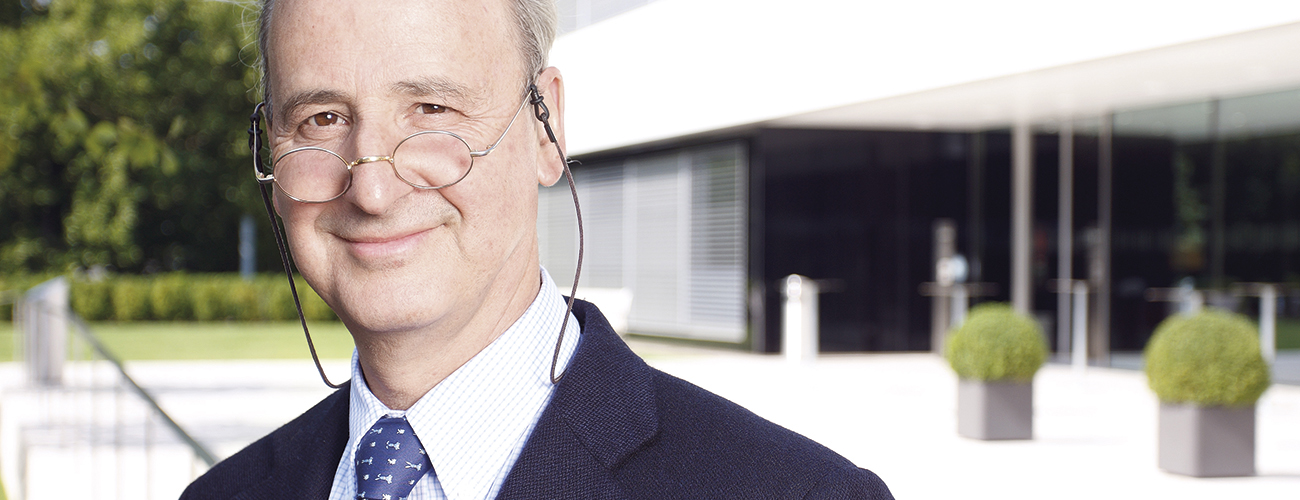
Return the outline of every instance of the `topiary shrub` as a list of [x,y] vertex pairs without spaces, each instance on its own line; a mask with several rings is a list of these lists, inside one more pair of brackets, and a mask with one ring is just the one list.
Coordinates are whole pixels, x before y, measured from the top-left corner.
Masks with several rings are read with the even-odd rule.
[[1162,402],[1175,404],[1188,403],[1200,406],[1252,406],[1270,384],[1269,369],[1260,352],[1257,330],[1251,321],[1240,315],[1224,311],[1207,309],[1194,315],[1177,315],[1169,317],[1157,327],[1145,350],[1145,369],[1150,387]]
[[1009,305],[1002,303],[985,303],[972,309],[964,323],[948,337],[945,355],[953,370],[963,379],[986,381],[1010,380],[1020,382],[1029,382],[1047,358],[1047,348],[1039,326],[1033,319],[1015,312]]

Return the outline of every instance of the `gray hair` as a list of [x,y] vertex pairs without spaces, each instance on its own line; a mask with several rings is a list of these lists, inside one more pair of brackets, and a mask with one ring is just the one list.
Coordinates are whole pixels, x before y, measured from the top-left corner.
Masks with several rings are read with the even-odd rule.
[[[557,18],[555,0],[509,0],[513,6],[514,22],[524,66],[525,84],[529,83],[546,66],[548,54],[557,35]],[[257,37],[260,53],[258,68],[261,75],[260,83],[264,101],[269,103],[271,99],[268,77],[267,54],[269,43],[269,33],[276,0],[261,0],[261,7],[257,21]],[[269,118],[271,107],[265,110]]]

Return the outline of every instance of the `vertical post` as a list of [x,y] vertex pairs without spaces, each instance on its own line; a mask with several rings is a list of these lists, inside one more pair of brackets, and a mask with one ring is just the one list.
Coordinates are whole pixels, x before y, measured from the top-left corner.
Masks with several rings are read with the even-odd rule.
[[1110,268],[1111,252],[1113,173],[1113,114],[1108,114],[1102,116],[1099,130],[1098,173],[1098,228],[1094,251],[1091,273],[1091,281],[1096,294],[1092,320],[1089,347],[1089,356],[1103,366],[1109,366],[1109,343],[1111,272]]
[[[943,267],[955,254],[956,229],[954,222],[950,219],[938,219],[933,224],[934,243],[934,280],[939,286],[941,292],[949,290],[953,283],[951,273],[946,273]],[[932,306],[932,321],[931,344],[933,352],[942,354],[944,340],[952,324],[950,301],[947,293],[937,293],[931,298]]]
[[788,362],[810,362],[815,360],[819,349],[818,342],[819,329],[818,318],[818,287],[813,280],[793,273],[784,279],[784,291],[785,301],[783,309],[783,352]]
[[1211,247],[1210,251],[1211,287],[1222,287],[1226,285],[1224,266],[1226,252],[1225,248],[1226,230],[1225,212],[1226,200],[1226,144],[1221,133],[1220,101],[1216,99],[1210,102],[1209,129],[1209,138],[1212,143],[1211,174]]
[[29,290],[23,300],[23,333],[25,340],[25,360],[27,367],[29,381],[37,385],[56,386],[62,384],[64,360],[67,354],[67,321],[65,312],[68,308],[68,285],[65,278],[60,277],[45,282]]
[[1274,284],[1261,285],[1259,315],[1261,353],[1266,361],[1271,365],[1275,361],[1276,347],[1276,319],[1277,289]]
[[[1088,336],[1087,321],[1087,298],[1088,290],[1086,282],[1082,280],[1073,281],[1072,291],[1073,295],[1073,345],[1069,349],[1071,363],[1075,371],[1083,372],[1087,366],[1087,340]],[[1061,296],[1068,296],[1065,292]]]
[[967,315],[969,304],[969,300],[968,291],[966,285],[961,283],[955,283],[952,288],[951,329],[959,328],[965,320]]
[[255,247],[256,231],[254,220],[251,215],[246,214],[241,218],[240,225],[239,236],[240,274],[243,279],[247,280],[251,280],[256,270],[256,251]]
[[1032,188],[1032,142],[1033,138],[1031,128],[1028,122],[1022,121],[1014,124],[1012,138],[1012,161],[1013,165],[1012,194],[1013,217],[1012,228],[1011,296],[1014,308],[1017,312],[1028,315],[1032,314],[1031,275]]
[[1057,272],[1058,282],[1062,284],[1057,297],[1057,351],[1063,355],[1069,352],[1070,328],[1067,318],[1071,317],[1070,310],[1071,300],[1064,286],[1072,281],[1073,243],[1073,122],[1068,119],[1062,121],[1060,128],[1058,202],[1058,268]]
[[983,193],[985,137],[983,132],[976,132],[971,135],[971,145],[969,149],[968,166],[968,184],[967,188],[968,196],[966,233],[968,240],[968,246],[965,253],[969,256],[970,268],[969,282],[983,282],[982,269],[983,245],[983,204],[982,197]]

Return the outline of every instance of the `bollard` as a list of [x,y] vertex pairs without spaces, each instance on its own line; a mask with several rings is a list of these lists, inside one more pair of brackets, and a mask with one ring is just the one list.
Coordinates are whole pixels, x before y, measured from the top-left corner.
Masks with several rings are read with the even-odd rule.
[[1267,362],[1272,365],[1275,359],[1276,347],[1276,320],[1277,286],[1269,284],[1260,287],[1260,297],[1259,318],[1261,353]]
[[69,287],[65,278],[59,277],[40,284],[27,292],[22,301],[22,334],[24,338],[24,357],[27,367],[29,382],[38,385],[54,386],[61,385],[64,361],[66,357],[68,294]]
[[1179,285],[1179,312],[1182,314],[1194,314],[1200,312],[1204,305],[1204,293],[1194,289],[1193,281],[1189,278],[1184,278]]
[[783,334],[783,350],[785,358],[791,362],[811,362],[815,360],[819,349],[818,342],[819,329],[818,318],[818,287],[814,280],[793,273],[784,279]]
[[1073,332],[1072,345],[1070,352],[1071,365],[1076,372],[1083,372],[1087,367],[1087,296],[1088,292],[1086,281],[1079,280],[1074,282],[1072,289],[1073,293],[1073,323],[1072,328]]
[[960,327],[966,318],[969,306],[969,300],[966,285],[959,283],[953,285],[951,299],[952,303],[951,310],[951,318],[950,329],[955,329]]

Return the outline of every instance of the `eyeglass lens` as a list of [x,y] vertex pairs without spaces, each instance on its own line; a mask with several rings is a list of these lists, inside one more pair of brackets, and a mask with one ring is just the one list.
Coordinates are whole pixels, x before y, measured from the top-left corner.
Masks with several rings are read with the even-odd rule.
[[[373,162],[368,168],[381,168],[388,164],[400,180],[414,187],[424,189],[437,189],[455,184],[465,177],[472,168],[473,161],[468,144],[452,133],[441,131],[422,131],[407,137],[393,150],[391,163],[384,161]],[[368,162],[351,166],[337,154],[322,148],[309,147],[292,150],[277,159],[273,167],[275,182],[287,194],[297,200],[315,202],[332,200],[343,194],[350,186],[352,177],[350,168],[367,168]]]

